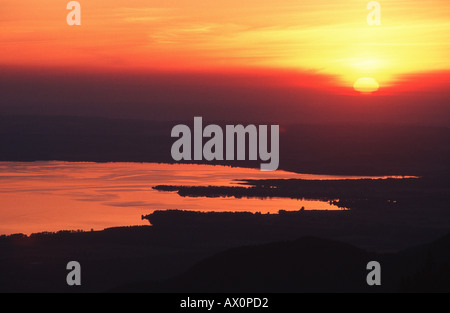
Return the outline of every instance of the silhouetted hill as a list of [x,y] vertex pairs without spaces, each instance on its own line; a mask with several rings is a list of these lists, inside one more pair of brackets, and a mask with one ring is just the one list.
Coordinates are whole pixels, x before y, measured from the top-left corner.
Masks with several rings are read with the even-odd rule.
[[[394,253],[372,253],[339,240],[323,239],[311,236],[304,236],[299,239],[274,240],[273,234],[263,235],[267,228],[255,233],[258,228],[250,225],[251,213],[232,217],[232,213],[223,215],[219,214],[206,215],[199,213],[188,215],[193,223],[180,228],[185,220],[181,219],[172,226],[166,225],[116,228],[91,232],[65,232],[37,234],[30,236],[18,235],[0,236],[0,292],[96,292],[109,290],[116,292],[283,292],[364,292],[429,291],[440,292],[449,290],[448,272],[450,260],[450,234],[428,244]],[[65,282],[67,261],[78,260],[82,266],[82,286],[71,288]],[[367,263],[372,260],[380,262],[382,269],[382,286],[370,287],[366,285]],[[210,231],[221,224],[212,220],[224,218],[226,227],[219,228],[216,233]],[[286,221],[298,214],[283,214],[278,217]],[[232,224],[241,218],[242,227],[232,228]],[[279,223],[278,227],[283,229],[285,224]],[[168,215],[183,215],[173,212]],[[266,218],[277,218],[273,214]],[[286,238],[294,236],[292,231]],[[206,222],[207,226],[199,227]]]
[[[450,129],[445,127],[374,124],[329,124],[291,124],[281,125],[280,142],[280,169],[304,173],[358,175],[423,175],[431,172],[438,173],[448,169]],[[173,162],[170,151],[174,139],[170,136],[172,127],[180,123],[192,126],[194,120],[158,122],[146,120],[111,119],[99,117],[0,115],[0,160],[5,161],[26,161],[43,160],[117,162]],[[260,161],[218,161],[214,164],[223,164],[259,168]],[[231,122],[204,120],[205,125],[215,123],[223,127],[227,124],[235,125],[240,123],[247,125],[252,123],[235,120]],[[214,163],[205,161],[198,161],[195,163]]]
[[402,279],[399,291],[404,292],[441,292],[450,293],[450,234],[447,235],[429,244],[418,247],[402,252],[400,255],[406,264],[408,260],[411,267],[411,263],[415,264],[416,268],[408,275]]
[[265,245],[236,248],[213,256],[197,264],[184,274],[168,282],[168,290],[184,292],[315,292],[339,291],[343,292],[360,291],[365,289],[365,266],[371,259],[370,254],[347,244],[310,237],[306,237],[295,241],[275,243]]
[[[294,241],[286,241],[235,248],[216,254],[197,263],[184,273],[173,278],[162,281],[151,281],[125,285],[112,289],[112,292],[151,292],[155,293],[170,292],[200,292],[225,293],[240,292],[249,293],[350,292],[450,292],[450,234],[434,242],[394,254],[374,254],[344,243],[312,237],[304,237]],[[369,272],[366,268],[367,263],[373,260],[380,262],[382,269],[382,286],[367,286],[366,277]]]
[[366,280],[367,271],[366,266],[369,261],[380,257],[344,243],[312,237],[304,237],[294,241],[286,241],[231,249],[208,258],[196,264],[186,272],[174,278],[159,283],[151,282],[125,286],[114,291],[179,292],[260,292],[276,293],[283,292],[347,292],[380,291],[384,287],[368,287]]

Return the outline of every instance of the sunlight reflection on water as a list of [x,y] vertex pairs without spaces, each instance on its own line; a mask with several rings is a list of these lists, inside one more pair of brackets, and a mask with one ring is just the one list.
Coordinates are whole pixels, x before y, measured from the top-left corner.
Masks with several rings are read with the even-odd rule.
[[157,185],[184,185],[203,186],[207,185],[226,186],[238,185],[238,180],[253,179],[325,179],[366,178],[366,177],[299,174],[284,171],[264,172],[257,169],[235,168],[220,166],[180,164],[65,162],[53,161],[51,162],[0,162],[0,234],[22,233],[29,234],[34,232],[66,230],[100,230],[108,227],[138,225],[148,225],[147,221],[141,221],[141,215],[150,213],[154,210],[177,209],[203,211],[224,211],[277,212],[281,209],[286,210],[299,210],[302,206],[307,210],[335,210],[340,208],[323,201],[287,199],[283,198],[263,199],[208,198],[204,197],[195,198],[181,197],[174,192],[159,192],[150,187]]

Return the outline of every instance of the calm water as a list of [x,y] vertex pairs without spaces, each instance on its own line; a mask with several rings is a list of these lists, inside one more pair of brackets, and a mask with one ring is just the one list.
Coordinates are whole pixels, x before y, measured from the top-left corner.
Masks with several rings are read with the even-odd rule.
[[263,172],[257,169],[233,168],[221,166],[200,165],[139,163],[92,163],[54,162],[0,162],[0,234],[24,233],[29,234],[34,232],[66,230],[98,230],[115,226],[148,225],[147,221],[141,221],[141,214],[150,214],[153,210],[176,209],[203,211],[227,211],[276,212],[281,209],[288,210],[298,210],[303,206],[308,210],[333,210],[340,209],[327,202],[276,198],[272,199],[245,199],[223,198],[182,198],[174,192],[157,192],[150,187],[161,184],[182,185],[213,185],[228,186],[237,184],[236,180],[248,179],[291,178],[316,179],[361,178],[355,177],[298,174],[283,171]]

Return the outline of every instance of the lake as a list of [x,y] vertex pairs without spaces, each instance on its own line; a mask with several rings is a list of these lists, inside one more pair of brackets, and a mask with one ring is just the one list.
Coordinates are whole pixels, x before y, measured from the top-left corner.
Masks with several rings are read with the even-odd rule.
[[151,189],[154,185],[230,186],[237,185],[239,180],[252,179],[336,179],[387,178],[383,177],[340,176],[301,174],[283,171],[263,172],[258,169],[236,168],[222,166],[178,164],[132,163],[105,163],[49,161],[47,162],[0,162],[0,234],[22,233],[27,234],[45,231],[74,230],[101,230],[105,228],[117,226],[148,225],[146,220],[141,220],[141,215],[145,215],[157,210],[176,209],[202,211],[245,211],[267,213],[275,213],[279,210],[299,210],[302,206],[307,210],[339,210],[340,208],[323,201],[279,198],[263,199],[208,198],[204,197],[195,198],[181,197],[174,192],[162,192]]

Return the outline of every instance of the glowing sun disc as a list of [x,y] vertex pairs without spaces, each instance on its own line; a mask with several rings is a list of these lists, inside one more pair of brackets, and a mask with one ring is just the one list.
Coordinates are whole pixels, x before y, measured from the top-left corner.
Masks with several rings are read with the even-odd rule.
[[377,81],[373,78],[367,77],[362,77],[364,78],[359,78],[354,84],[353,86],[355,90],[361,93],[371,93],[376,91],[379,89],[379,85]]

